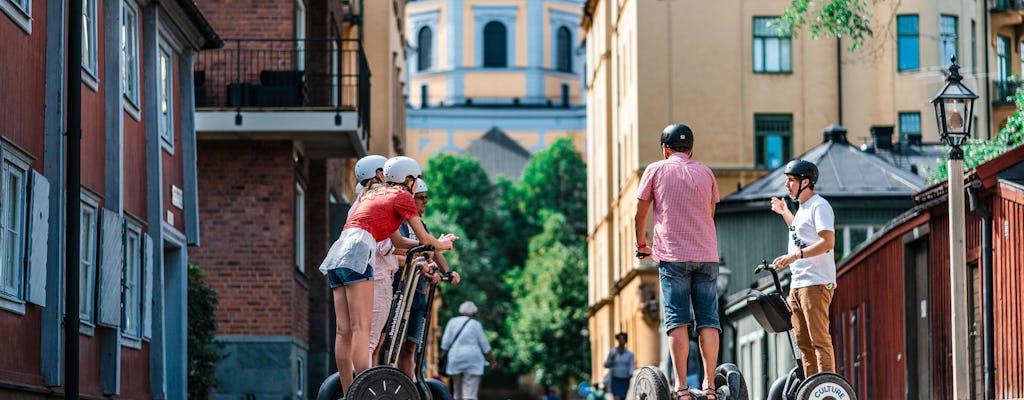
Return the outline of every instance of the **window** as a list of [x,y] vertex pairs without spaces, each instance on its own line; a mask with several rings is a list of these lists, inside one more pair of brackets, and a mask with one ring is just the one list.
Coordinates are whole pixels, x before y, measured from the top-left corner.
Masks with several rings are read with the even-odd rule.
[[295,367],[296,397],[303,398],[304,396],[306,386],[305,381],[306,370],[304,368],[304,359],[300,357],[295,359]]
[[568,28],[563,26],[557,30],[557,44],[558,48],[557,67],[557,71],[567,72],[571,73],[573,71],[572,66],[572,43],[571,34]]
[[426,84],[422,84],[420,87],[420,107],[425,108],[429,107],[429,86]]
[[754,118],[755,140],[755,164],[756,168],[774,169],[782,166],[785,161],[790,159],[792,131],[792,114],[755,114]]
[[958,43],[958,38],[957,17],[944,15],[940,17],[940,66],[945,67],[949,65],[951,58],[957,55]]
[[296,59],[296,70],[305,70],[305,60],[306,54],[305,50],[306,38],[307,11],[303,0],[296,0],[295,19]]
[[0,0],[0,11],[5,13],[27,33],[31,33],[31,0]]
[[486,24],[483,31],[484,55],[483,66],[491,68],[502,68],[507,66],[507,34],[505,26],[501,22],[493,21]]
[[753,68],[755,73],[787,73],[792,72],[791,59],[791,37],[789,33],[779,29],[777,17],[754,17],[753,22]]
[[425,71],[431,69],[432,65],[432,30],[428,27],[424,27],[419,30],[417,40],[417,71]]
[[898,71],[909,71],[919,69],[919,40],[918,15],[901,15],[897,17],[897,23]]
[[912,137],[920,138],[922,134],[921,127],[921,116],[920,112],[901,112],[899,115],[899,141],[905,144],[907,140]]
[[81,203],[80,247],[79,296],[79,315],[82,323],[92,324],[94,320],[95,308],[97,269],[97,246],[98,202],[85,197]]
[[98,78],[98,73],[97,54],[98,50],[97,45],[97,22],[96,15],[97,9],[96,0],[83,0],[82,29],[82,67],[88,73],[90,77],[94,79]]
[[850,254],[852,250],[869,239],[882,228],[878,226],[872,225],[837,225],[836,230],[834,252],[836,260],[840,260]]
[[142,251],[141,228],[132,224],[128,224],[125,237],[124,262],[122,280],[123,284],[122,315],[121,328],[124,335],[136,338],[141,337],[142,317],[142,259]]
[[159,48],[159,111],[159,131],[164,147],[173,150],[174,146],[173,115],[173,59],[168,51],[165,47],[161,46]]
[[24,301],[26,297],[26,267],[24,261],[24,252],[26,240],[26,206],[28,167],[27,163],[14,159],[9,159],[5,153],[2,169],[0,208],[0,252],[0,296],[15,301]]
[[971,23],[971,59],[972,70],[977,72],[978,68],[977,59],[976,27],[976,23],[972,18]]
[[997,38],[997,80],[1002,81],[1008,80],[1010,72],[1010,39],[1007,37],[999,35]]
[[122,89],[125,98],[129,100],[131,104],[136,107],[139,105],[139,74],[138,43],[138,28],[137,11],[130,5],[131,1],[123,1],[122,6],[121,35],[121,67]]
[[304,249],[305,241],[305,214],[304,206],[305,194],[303,189],[300,184],[296,182],[295,187],[295,219],[294,223],[295,227],[295,265],[299,272],[305,273],[305,264],[304,259],[305,253]]

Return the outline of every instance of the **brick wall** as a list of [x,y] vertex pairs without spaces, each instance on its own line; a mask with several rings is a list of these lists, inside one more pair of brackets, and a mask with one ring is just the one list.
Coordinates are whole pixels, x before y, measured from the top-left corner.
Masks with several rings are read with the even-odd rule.
[[306,315],[305,306],[297,299],[307,297],[301,286],[304,280],[294,266],[294,185],[296,175],[291,142],[200,141],[198,147],[199,205],[203,245],[190,250],[190,260],[206,270],[208,283],[219,292],[218,334],[259,336],[298,335],[296,318]]
[[212,26],[222,38],[257,38],[262,39],[275,38],[279,39],[294,38],[295,2],[291,0],[197,0],[196,2],[203,14]]

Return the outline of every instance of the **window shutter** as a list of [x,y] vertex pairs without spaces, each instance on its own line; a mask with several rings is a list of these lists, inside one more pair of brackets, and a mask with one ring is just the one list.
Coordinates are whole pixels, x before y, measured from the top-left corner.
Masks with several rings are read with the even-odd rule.
[[153,307],[152,300],[154,268],[153,267],[153,242],[151,238],[147,233],[143,235],[144,245],[143,253],[144,261],[142,266],[143,286],[142,310],[143,332],[144,339],[150,339],[152,336],[152,313]]
[[49,181],[41,174],[32,169],[30,207],[30,214],[27,221],[29,225],[28,248],[26,252],[29,274],[29,291],[28,302],[45,307],[47,271],[49,200]]
[[112,327],[119,327],[121,318],[122,283],[123,267],[123,230],[124,226],[123,219],[120,214],[103,208],[102,212],[101,241],[101,259],[99,268],[98,307],[98,313],[97,324]]

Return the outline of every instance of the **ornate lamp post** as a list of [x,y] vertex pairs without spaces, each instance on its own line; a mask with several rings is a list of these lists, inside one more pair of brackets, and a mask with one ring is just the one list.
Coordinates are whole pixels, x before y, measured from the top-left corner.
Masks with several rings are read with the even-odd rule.
[[950,148],[947,164],[948,174],[948,186],[949,222],[951,311],[952,335],[953,395],[957,400],[970,398],[970,385],[968,339],[967,278],[967,272],[965,256],[965,236],[963,154],[961,147],[970,136],[973,114],[973,103],[979,97],[961,83],[962,77],[959,73],[956,58],[952,56],[945,87],[932,100],[935,110],[940,137]]

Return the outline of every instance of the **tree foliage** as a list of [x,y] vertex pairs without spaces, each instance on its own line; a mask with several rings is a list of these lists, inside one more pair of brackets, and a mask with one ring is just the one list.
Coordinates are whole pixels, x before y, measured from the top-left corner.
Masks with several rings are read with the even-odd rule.
[[489,213],[494,207],[494,187],[478,161],[471,157],[441,153],[428,160],[425,178],[430,194],[429,212],[438,212],[447,216],[464,229],[467,235],[476,240],[485,239],[493,221]]
[[218,303],[217,292],[205,283],[205,275],[199,267],[189,263],[188,268],[187,310],[188,314],[187,340],[188,390],[190,399],[207,399],[211,389],[217,388],[218,382],[215,375],[216,364],[225,357],[221,352],[223,345],[215,340],[215,333],[218,325],[215,315]]
[[516,306],[514,317],[508,323],[516,351],[518,369],[538,371],[537,381],[543,385],[558,385],[564,390],[569,381],[580,381],[589,380],[589,346],[580,332],[586,327],[587,285],[586,249],[581,237],[572,229],[565,216],[556,212],[543,211],[544,224],[542,233],[531,239],[529,246],[529,257],[523,269],[513,284],[513,294]]
[[871,28],[871,6],[883,0],[825,0],[821,1],[803,0],[792,0],[780,17],[781,26],[795,35],[801,28],[806,27],[812,38],[831,37],[847,38],[851,41],[849,49],[854,50],[859,47],[874,34]]
[[[964,169],[969,170],[1004,153],[1009,150],[1024,143],[1024,92],[1018,91],[1012,96],[1016,106],[1016,110],[1008,119],[1006,124],[992,140],[971,140],[963,147],[964,155]],[[944,159],[939,159],[936,168],[932,170],[929,181],[931,185],[948,179],[948,169]]]
[[563,214],[572,228],[578,233],[584,233],[586,228],[585,223],[587,214],[586,205],[586,166],[580,153],[569,138],[561,138],[552,143],[549,148],[534,154],[524,170],[522,180],[518,186],[516,193],[519,197],[519,208],[536,233],[545,224],[541,217],[543,210],[552,210]]

